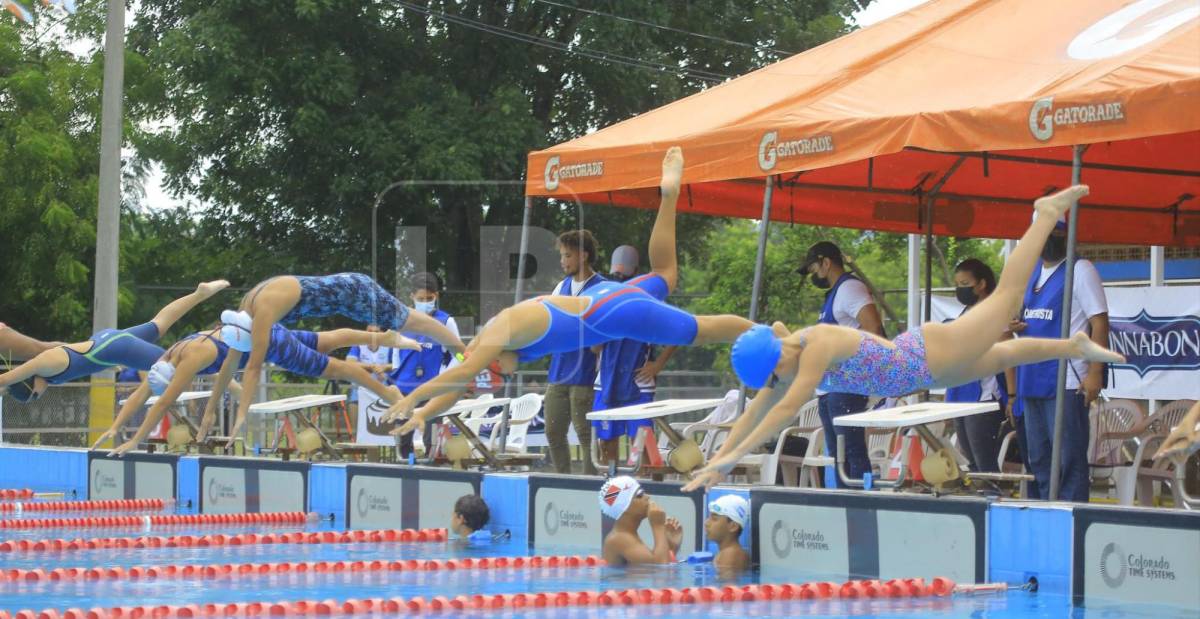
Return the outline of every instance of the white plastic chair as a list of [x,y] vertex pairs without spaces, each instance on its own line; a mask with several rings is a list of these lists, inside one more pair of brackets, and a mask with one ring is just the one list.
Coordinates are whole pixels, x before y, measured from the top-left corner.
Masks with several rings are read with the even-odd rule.
[[[542,405],[543,395],[535,393],[529,393],[512,400],[509,404],[508,432],[504,453],[527,453],[527,437],[530,423],[536,416]],[[487,441],[487,445],[494,450],[498,449],[500,431],[499,427],[494,427]],[[498,424],[499,418],[493,417],[486,420]]]
[[1125,432],[1118,435],[1114,434],[1113,438],[1124,436],[1135,437],[1137,446],[1132,458],[1131,466],[1121,469],[1116,477],[1118,498],[1126,505],[1131,505],[1135,499],[1143,506],[1153,506],[1154,482],[1166,483],[1172,492],[1176,506],[1183,505],[1182,496],[1175,480],[1174,470],[1175,462],[1170,459],[1151,460],[1155,452],[1172,429],[1177,426],[1190,408],[1195,404],[1195,400],[1176,400],[1166,405]]
[[818,400],[813,398],[798,410],[792,425],[781,431],[771,452],[746,455],[739,461],[739,465],[748,469],[755,468],[759,469],[759,484],[764,485],[775,485],[777,472],[781,467],[783,470],[784,484],[788,486],[798,486],[801,469],[804,463],[805,455],[784,455],[782,451],[787,437],[796,435],[805,436],[811,446],[813,436],[821,426],[818,411]]
[[1089,410],[1090,442],[1088,449],[1088,461],[1093,482],[1101,481],[1110,482],[1115,486],[1119,503],[1127,505],[1132,504],[1136,475],[1134,456],[1138,449],[1139,436],[1143,428],[1134,429],[1144,422],[1145,414],[1139,403],[1124,398],[1104,402],[1096,401]]

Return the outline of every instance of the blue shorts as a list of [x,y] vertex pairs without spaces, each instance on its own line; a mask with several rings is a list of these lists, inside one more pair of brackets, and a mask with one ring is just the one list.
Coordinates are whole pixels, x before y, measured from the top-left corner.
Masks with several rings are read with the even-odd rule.
[[[599,439],[608,441],[617,439],[623,434],[633,438],[642,427],[653,427],[653,419],[644,419],[640,420],[620,421],[592,421],[594,435]],[[602,399],[602,391],[596,391],[592,412],[633,405],[654,402],[655,393],[640,392],[639,396],[630,401],[618,404],[611,407],[605,405]]]
[[408,319],[409,308],[380,286],[369,276],[358,273],[341,273],[323,276],[295,276],[301,287],[300,301],[279,321],[287,325],[309,317],[317,318],[338,315],[346,317],[363,324],[375,324],[385,329],[401,330]]
[[289,330],[277,324],[272,327],[270,344],[265,358],[286,371],[305,376],[314,377],[322,376],[330,361],[329,356],[317,351],[318,334],[310,331]]

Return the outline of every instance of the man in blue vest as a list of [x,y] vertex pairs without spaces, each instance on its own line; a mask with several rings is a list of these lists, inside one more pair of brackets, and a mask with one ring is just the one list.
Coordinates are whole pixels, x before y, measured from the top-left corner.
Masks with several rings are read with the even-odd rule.
[[[885,337],[880,314],[868,289],[862,281],[846,271],[842,252],[833,242],[821,241],[811,246],[798,273],[809,274],[812,283],[819,288],[828,289],[818,322],[855,328]],[[844,436],[847,477],[859,479],[871,469],[863,428],[834,426],[833,421],[836,417],[866,411],[869,397],[851,393],[826,393],[817,391],[827,454],[836,455],[836,436]],[[835,476],[838,487],[845,487],[840,478]]]
[[[546,423],[546,437],[552,462],[557,473],[571,473],[571,456],[568,438],[569,424],[574,425],[580,445],[584,447],[583,474],[593,475],[597,472],[586,451],[591,441],[591,426],[585,415],[591,411],[596,365],[595,354],[590,350],[582,347],[578,351],[553,355],[549,367],[548,385],[544,399],[544,415]],[[566,276],[551,294],[577,296],[580,292],[606,280],[591,268],[597,254],[595,239],[590,231],[581,229],[562,233],[557,240],[561,268]]]
[[[634,340],[625,339],[609,342],[600,346],[599,363],[594,389],[593,412],[652,402],[656,391],[656,377],[675,350],[674,346],[666,347],[655,357],[652,345]],[[609,462],[618,459],[619,443],[621,435],[629,435],[631,443],[642,427],[653,427],[653,420],[647,419],[628,421],[593,421],[592,425],[598,441],[601,461]],[[613,251],[608,279],[615,281],[625,282],[636,275],[639,263],[639,255],[636,248],[625,244]]]
[[[1087,454],[1089,436],[1088,409],[1104,386],[1105,364],[1068,360],[1063,422],[1059,500],[1088,502],[1090,484]],[[1029,464],[1037,482],[1038,498],[1049,498],[1058,361],[1018,366],[1016,376],[1016,395],[1022,399]],[[1061,219],[1044,246],[1040,263],[1036,267],[1025,295],[1020,319],[1012,325],[1012,332],[1028,337],[1061,338],[1063,296],[1065,292],[1066,223]],[[1069,335],[1086,330],[1093,341],[1107,346],[1109,330],[1107,303],[1099,273],[1090,261],[1080,259],[1075,262]]]
[[[406,395],[421,385],[458,363],[457,359],[432,338],[414,333],[405,333],[423,344],[423,350],[394,349],[391,378],[402,394]],[[411,279],[413,310],[428,314],[443,324],[457,336],[459,332],[455,321],[448,313],[438,308],[440,296],[440,279],[432,273],[419,273]],[[413,432],[399,436],[399,445],[401,456],[407,458],[413,451]],[[426,424],[423,439],[427,449],[431,442],[433,424]]]

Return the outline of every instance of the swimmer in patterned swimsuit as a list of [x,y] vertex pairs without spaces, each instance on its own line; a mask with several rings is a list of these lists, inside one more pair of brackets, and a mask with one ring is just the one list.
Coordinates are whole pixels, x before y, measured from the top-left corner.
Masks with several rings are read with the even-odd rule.
[[40,397],[49,384],[59,384],[86,377],[111,367],[122,366],[148,372],[153,363],[163,354],[163,349],[155,344],[161,335],[190,310],[229,285],[224,279],[200,284],[194,292],[174,301],[161,309],[150,322],[126,329],[104,329],[94,334],[87,341],[62,345],[43,352],[9,372],[0,375],[0,393],[22,402],[27,402]]
[[[278,276],[259,283],[243,298],[240,308],[252,317],[251,345],[248,362],[244,362],[243,393],[251,395],[239,399],[236,420],[230,432],[231,437],[238,436],[257,389],[260,373],[270,341],[272,326],[276,323],[290,324],[304,318],[318,318],[336,315],[343,316],[364,324],[376,324],[387,330],[410,332],[429,336],[447,348],[457,352],[465,350],[462,341],[441,322],[422,312],[414,312],[379,285],[369,276],[357,273],[341,273],[323,276]],[[235,350],[228,355],[214,382],[209,407],[213,408],[220,399],[235,370],[241,366],[243,353]]]
[[[1124,357],[1093,343],[1086,333],[1077,333],[1069,339],[1023,338],[998,342],[1020,305],[1040,251],[1057,222],[1088,191],[1086,186],[1078,185],[1034,201],[1037,216],[1012,253],[994,292],[957,320],[947,323],[927,323],[889,340],[855,329],[833,325],[815,325],[790,334],[782,322],[770,327],[760,324],[739,337],[731,352],[732,365],[741,380],[749,387],[762,390],[736,423],[717,455],[683,490],[717,484],[742,456],[780,430],[811,397],[815,389],[879,396],[899,396],[939,386],[953,386],[990,376],[1010,367],[1059,358],[1079,358],[1094,362],[1121,363]],[[785,384],[776,390],[776,382]]]
[[[580,292],[577,296],[545,296],[524,301],[501,312],[481,330],[472,343],[463,362],[409,393],[402,401],[392,406],[383,420],[389,421],[412,415],[408,422],[392,433],[401,434],[417,429],[432,415],[447,409],[460,397],[477,374],[490,370],[493,374],[508,375],[514,372],[518,362],[533,360],[549,354],[577,350],[621,339],[628,339],[661,345],[698,345],[732,341],[754,324],[739,316],[695,316],[664,302],[678,280],[675,235],[675,207],[679,194],[683,168],[683,152],[676,146],[665,154],[661,184],[662,198],[649,243],[649,255],[652,272],[623,283],[603,282]],[[427,400],[427,404],[414,413],[417,404]]]
[[[119,455],[133,449],[152,432],[167,411],[198,375],[212,375],[218,372],[230,350],[240,350],[249,348],[250,317],[243,312],[227,312],[223,316],[224,327],[193,334],[177,342],[152,366],[145,379],[127,400],[111,426],[93,445],[93,449],[115,436],[133,414],[142,407],[152,394],[158,397],[135,435],[111,453]],[[284,370],[305,376],[347,381],[363,385],[381,397],[399,399],[397,388],[383,385],[360,365],[327,356],[331,351],[356,345],[383,345],[396,348],[421,349],[421,344],[394,331],[384,333],[347,329],[338,329],[324,332],[294,331],[277,324],[272,327],[271,342],[266,358]],[[215,409],[205,415],[198,429],[196,440],[203,440],[216,419]]]

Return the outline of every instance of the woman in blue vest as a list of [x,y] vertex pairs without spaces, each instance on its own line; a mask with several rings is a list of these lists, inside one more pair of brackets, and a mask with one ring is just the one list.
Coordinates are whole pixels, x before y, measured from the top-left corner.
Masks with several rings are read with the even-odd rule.
[[[1004,420],[1009,398],[1005,372],[945,389],[945,402],[998,402],[1001,409],[994,412],[956,418],[955,423],[958,446],[968,460],[972,472],[998,472],[999,433]],[[956,300],[964,306],[964,313],[992,294],[996,286],[996,278],[992,269],[980,260],[972,258],[961,262],[956,266],[954,275]]]
[[[936,387],[961,384],[996,374],[1008,367],[1060,358],[1080,358],[1098,362],[1124,362],[1124,357],[1099,345],[1080,332],[1068,339],[1048,338],[1025,338],[999,342],[1020,304],[1026,281],[1036,264],[1041,247],[1055,226],[1055,221],[1088,192],[1086,186],[1078,185],[1037,200],[1034,205],[1038,215],[1012,253],[993,294],[951,323],[926,323],[889,340],[855,329],[821,323],[792,333],[782,324],[756,326],[737,338],[730,355],[733,368],[745,385],[764,391],[754,400],[773,403],[750,407],[736,422],[721,452],[684,489],[715,485],[748,452],[782,429],[817,389],[896,397]],[[775,396],[777,386],[783,397]]]
[[0,393],[21,402],[36,400],[50,384],[59,384],[86,377],[106,369],[123,366],[146,372],[164,352],[155,342],[188,311],[230,285],[223,279],[199,284],[195,292],[175,300],[160,310],[150,322],[126,329],[105,329],[97,332],[84,342],[65,344],[42,352],[9,372],[0,374]]
[[[391,380],[400,390],[403,395],[407,395],[445,370],[456,365],[458,361],[447,349],[427,335],[407,333],[423,346],[419,351],[398,349],[394,354]],[[440,279],[432,273],[420,273],[411,278],[413,309],[433,318],[457,336],[459,332],[456,322],[449,314],[438,307],[440,296]],[[399,447],[402,458],[414,452],[413,433],[409,432],[399,436]],[[431,444],[432,428],[427,427],[423,439],[426,446]],[[368,425],[389,425],[373,419],[368,419]],[[382,419],[382,410],[378,415]]]
[[[464,394],[476,375],[486,370],[503,376],[515,372],[518,361],[529,361],[551,354],[590,347],[621,339],[633,339],[652,344],[673,345],[698,345],[732,341],[754,324],[738,315],[696,316],[663,302],[676,285],[678,274],[675,237],[675,211],[683,170],[683,155],[679,147],[671,147],[664,158],[660,205],[649,243],[649,256],[652,272],[622,283],[606,281],[580,292],[579,296],[548,296],[524,301],[504,310],[486,324],[472,342],[462,363],[419,388],[391,408],[386,419],[412,418],[394,433],[408,432],[422,425],[432,415],[447,409]],[[417,403],[429,400],[427,404],[417,411]]]
[[[886,337],[879,312],[865,284],[845,269],[843,254],[835,243],[823,240],[811,246],[798,273],[810,275],[810,280],[816,287],[827,290],[824,303],[818,319],[819,323],[845,326]],[[864,429],[853,427],[835,425],[832,420],[845,415],[862,412],[867,409],[869,398],[861,394],[840,392],[818,392],[819,411],[827,453],[836,454],[837,436],[843,436],[847,475],[851,479],[860,479],[871,470]],[[837,487],[846,487],[839,476],[836,480]]]

